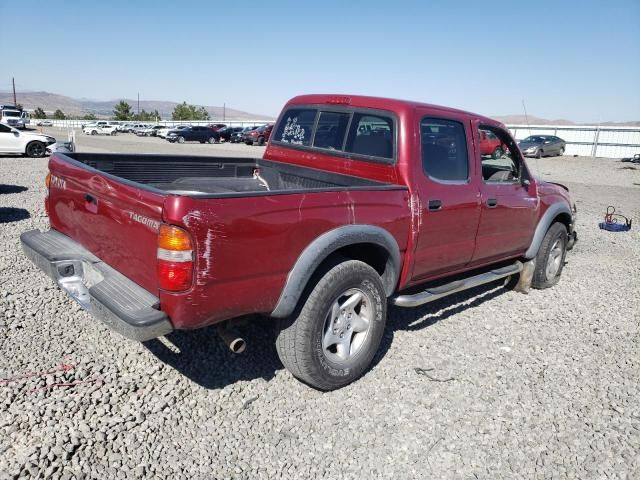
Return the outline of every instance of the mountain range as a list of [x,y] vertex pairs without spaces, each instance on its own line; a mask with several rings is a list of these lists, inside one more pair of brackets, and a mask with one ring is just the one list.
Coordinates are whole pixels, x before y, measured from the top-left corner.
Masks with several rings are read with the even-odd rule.
[[[107,118],[112,116],[114,107],[121,99],[108,100],[104,101],[79,98],[81,99],[43,91],[20,92],[17,99],[19,103],[29,110],[39,107],[51,114],[57,109],[62,110],[66,115],[79,117],[91,113],[100,118]],[[526,117],[522,115],[502,115],[491,117],[505,124],[514,125],[583,125],[597,125],[597,122],[579,123],[570,120],[562,119],[551,120],[530,115]],[[273,120],[272,116],[247,112],[219,106],[205,106],[212,120],[219,120],[224,119],[229,121],[256,120]],[[163,118],[170,119],[173,111],[178,102],[150,100],[140,100],[140,108],[150,113],[157,109]],[[629,121],[627,122],[600,122],[601,126],[626,126],[635,127],[640,126],[640,121]],[[0,104],[13,104],[13,97],[11,92],[0,91]],[[122,99],[131,105],[133,111],[137,111],[137,100],[129,99]]]
[[[28,91],[17,94],[17,102],[29,111],[39,107],[50,115],[57,109],[62,110],[66,115],[79,117],[91,113],[101,118],[112,117],[114,107],[120,100],[124,100],[131,105],[133,112],[137,111],[137,100],[129,99],[117,99],[103,101],[80,98],[80,99],[58,94],[42,91]],[[271,116],[247,112],[220,106],[205,106],[212,120],[219,120],[224,119],[229,121],[256,120],[273,120]],[[140,100],[140,109],[149,112],[158,111],[162,118],[170,119],[173,111],[178,102],[149,100]],[[13,104],[13,93],[5,91],[0,91],[0,104]]]

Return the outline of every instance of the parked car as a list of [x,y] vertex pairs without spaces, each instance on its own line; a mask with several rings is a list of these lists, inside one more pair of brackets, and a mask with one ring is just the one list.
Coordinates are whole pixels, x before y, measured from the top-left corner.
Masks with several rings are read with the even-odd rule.
[[138,136],[157,136],[158,131],[165,127],[160,125],[159,125],[156,125],[152,126],[147,126],[143,128],[137,129],[135,130],[135,134]]
[[126,133],[129,132],[129,129],[133,128],[134,124],[130,123],[126,123],[124,124],[120,124],[117,126],[117,130],[120,132]]
[[542,135],[534,135],[526,138],[518,143],[522,153],[526,156],[534,156],[538,158],[545,156],[552,156],[556,155],[563,156],[566,148],[566,142],[562,139],[556,136]]
[[480,141],[480,147],[481,155],[489,155],[496,159],[500,158],[507,150],[507,148],[497,136],[492,132],[488,130],[480,129],[478,130]]
[[102,125],[85,126],[82,130],[84,134],[89,135],[108,135],[115,136],[117,133],[117,129],[116,125],[100,124]]
[[[320,390],[334,390],[355,380],[364,373],[375,356],[384,333],[388,303],[404,308],[415,307],[479,285],[498,282],[520,289],[552,287],[560,280],[566,253],[575,243],[575,205],[566,187],[534,177],[505,125],[473,113],[414,102],[362,96],[302,95],[287,102],[262,158],[207,157],[89,153],[53,154],[49,162],[49,186],[45,199],[51,230],[25,232],[20,236],[25,254],[84,307],[126,337],[141,341],[165,335],[172,331],[218,324],[218,333],[233,351],[241,350],[244,342],[232,326],[252,313],[270,316],[277,321],[276,349],[284,365],[299,379]],[[494,133],[509,149],[498,161],[474,155],[479,136],[467,134],[467,125],[477,125]]]
[[246,127],[242,128],[239,132],[235,132],[231,135],[230,140],[231,143],[239,143],[244,142],[244,140],[245,134],[257,128],[260,128],[257,126],[249,126],[251,127]]
[[37,122],[36,125],[39,126],[51,127],[53,126],[53,122],[49,120],[44,120]]
[[223,123],[218,123],[214,124],[210,124],[207,126],[213,130],[213,131],[218,132],[219,130],[227,127],[227,125]]
[[220,135],[207,126],[192,126],[175,131],[170,131],[165,138],[170,142],[184,143],[191,141],[197,141],[201,143],[215,143],[219,141]]
[[250,131],[244,134],[244,142],[248,145],[253,145],[255,144],[263,146],[269,140],[274,124],[267,124],[269,125],[264,125]]
[[4,123],[0,123],[0,153],[21,154],[31,157],[41,157],[56,148],[56,138],[49,136],[30,131],[21,131]]
[[243,131],[245,127],[225,127],[218,130],[216,131],[220,134],[220,139],[227,142],[231,141],[231,138],[234,133],[239,133]]
[[165,139],[169,132],[174,131],[178,131],[189,127],[189,125],[178,125],[174,126],[165,126],[162,128],[157,132],[157,136]]

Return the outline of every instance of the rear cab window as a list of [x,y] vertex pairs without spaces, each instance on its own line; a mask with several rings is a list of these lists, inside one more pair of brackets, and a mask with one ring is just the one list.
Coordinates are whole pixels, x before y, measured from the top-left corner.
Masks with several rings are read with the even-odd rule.
[[305,107],[293,107],[286,110],[275,129],[275,134],[272,138],[272,143],[350,158],[389,163],[394,163],[396,155],[396,122],[391,113],[347,107],[314,106]]

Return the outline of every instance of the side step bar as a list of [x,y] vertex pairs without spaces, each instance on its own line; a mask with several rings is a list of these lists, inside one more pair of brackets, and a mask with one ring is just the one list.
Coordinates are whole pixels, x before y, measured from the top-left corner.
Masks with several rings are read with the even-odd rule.
[[400,307],[413,307],[425,304],[464,290],[469,289],[507,277],[520,273],[523,268],[523,264],[519,260],[514,264],[464,279],[455,281],[441,286],[430,288],[421,292],[411,295],[400,295],[392,299],[393,304]]

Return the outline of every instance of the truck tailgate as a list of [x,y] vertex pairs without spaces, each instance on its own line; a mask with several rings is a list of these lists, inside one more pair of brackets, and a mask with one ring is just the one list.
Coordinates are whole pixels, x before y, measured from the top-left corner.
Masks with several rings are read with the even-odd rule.
[[106,263],[153,294],[158,296],[158,284],[156,274],[157,235],[162,216],[164,195],[144,190],[125,181],[120,181],[73,160],[63,160],[54,154],[49,161],[51,177],[47,204],[52,228],[69,236]]

